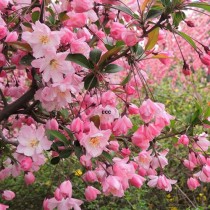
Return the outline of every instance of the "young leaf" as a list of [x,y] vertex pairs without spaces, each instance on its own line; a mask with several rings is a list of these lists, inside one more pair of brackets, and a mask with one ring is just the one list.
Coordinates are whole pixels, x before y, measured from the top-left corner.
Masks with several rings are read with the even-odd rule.
[[174,12],[173,19],[173,25],[176,27],[178,27],[179,23],[186,18],[186,16],[184,12],[180,11],[175,13]]
[[197,48],[195,43],[194,42],[191,37],[186,34],[182,32],[178,31],[177,33],[183,38],[195,49]]
[[129,72],[129,73],[124,79],[121,83],[122,86],[126,85],[130,80],[131,78],[131,72]]
[[210,12],[210,4],[203,2],[191,2],[193,3],[189,3],[187,6],[200,8],[205,10],[209,12]]
[[115,64],[110,64],[106,66],[104,70],[105,73],[116,73],[124,69],[122,67]]
[[95,64],[97,64],[100,59],[102,52],[101,50],[97,49],[93,49],[90,53],[90,60]]
[[72,154],[72,150],[71,149],[67,149],[65,150],[64,150],[59,153],[59,157],[62,158],[67,158]]
[[86,57],[82,54],[68,54],[68,57],[67,55],[66,60],[71,61],[75,63],[88,69],[92,69],[93,67]]
[[158,40],[159,31],[159,27],[156,28],[149,33],[148,36],[148,41],[146,45],[145,50],[150,50],[154,47]]
[[31,52],[32,50],[32,49],[28,43],[25,43],[18,41],[14,42],[11,42],[7,44],[10,45],[15,48],[18,49],[28,52]]
[[132,16],[133,16],[133,12],[127,7],[121,6],[112,6],[112,8],[114,8],[129,15]]

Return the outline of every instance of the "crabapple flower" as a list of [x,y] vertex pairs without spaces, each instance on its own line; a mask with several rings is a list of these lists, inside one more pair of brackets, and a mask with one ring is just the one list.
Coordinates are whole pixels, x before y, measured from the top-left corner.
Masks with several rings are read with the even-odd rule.
[[3,190],[2,197],[3,199],[9,201],[14,199],[15,197],[15,193],[14,192],[9,190],[5,190],[4,192]]
[[44,58],[40,58],[32,61],[31,65],[36,68],[39,68],[42,73],[42,75],[44,82],[49,82],[49,81],[51,78],[54,83],[57,82],[61,82],[63,79],[63,75],[66,75],[70,73],[74,73],[74,69],[70,62],[69,61],[65,61],[66,57],[68,54],[67,52],[57,53],[57,54],[53,51],[48,51]]
[[148,186],[151,187],[158,187],[156,188],[161,189],[167,191],[171,192],[170,191],[172,190],[172,186],[171,185],[176,183],[178,181],[174,180],[168,179],[164,176],[166,175],[154,176],[156,175],[149,175],[151,176],[147,176],[151,179],[148,183]]
[[33,51],[33,55],[35,58],[39,58],[45,56],[49,50],[52,51],[56,52],[57,49],[60,43],[60,40],[62,36],[62,32],[56,31],[51,31],[49,27],[46,25],[42,23],[39,22],[41,21],[36,21],[34,25],[32,25],[33,31],[34,32],[29,32],[27,31],[22,33],[22,39],[29,43]]
[[126,135],[129,129],[132,128],[133,125],[130,119],[124,115],[123,117],[118,119],[113,122],[113,127],[112,129],[114,134],[117,135],[122,135],[122,134]]
[[142,188],[140,187],[144,184],[143,183],[146,179],[141,176],[137,174],[133,174],[132,178],[129,180],[130,184],[135,187],[140,188]]
[[124,196],[124,192],[120,177],[116,176],[111,176],[111,175],[107,177],[102,183],[103,192],[106,196],[107,195],[111,194],[115,196],[120,197]]
[[51,146],[52,142],[49,141],[45,135],[45,128],[44,130],[43,126],[39,126],[38,129],[36,129],[31,126],[25,126],[25,125],[21,127],[17,140],[18,140],[19,144],[17,148],[17,152],[20,153],[22,153],[27,156],[31,156],[42,153],[43,150],[49,150]]
[[98,194],[101,194],[101,192],[97,189],[91,186],[88,186],[85,190],[85,196],[86,200],[91,201],[95,200],[96,199]]
[[32,159],[30,157],[26,157],[21,161],[20,166],[21,164],[21,169],[25,171],[28,171],[32,166]]
[[82,13],[87,11],[93,8],[94,4],[93,5],[94,1],[92,0],[73,0],[72,3],[71,2],[73,8],[75,12]]
[[111,134],[111,131],[109,130],[102,131],[97,129],[93,122],[91,122],[90,125],[90,130],[88,134],[86,135],[85,133],[84,136],[80,140],[80,144],[85,147],[87,154],[88,154],[92,157],[96,157],[102,154],[103,150],[105,149],[108,144],[108,141]]
[[193,143],[194,150],[195,149],[203,151],[207,151],[210,145],[210,141],[207,139],[208,135],[209,134],[203,133],[198,136],[197,137],[198,140],[194,140],[196,141]]

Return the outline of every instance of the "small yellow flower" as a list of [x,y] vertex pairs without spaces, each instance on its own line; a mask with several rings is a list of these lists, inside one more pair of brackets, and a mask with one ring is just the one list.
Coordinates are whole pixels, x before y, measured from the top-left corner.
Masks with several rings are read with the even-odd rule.
[[176,87],[175,92],[179,92],[179,88],[178,90]]
[[210,106],[210,100],[208,103],[208,106]]
[[50,186],[51,184],[51,180],[50,182],[49,180],[45,182],[46,187],[47,186]]
[[79,169],[75,171],[75,176],[81,176],[82,175],[82,171]]

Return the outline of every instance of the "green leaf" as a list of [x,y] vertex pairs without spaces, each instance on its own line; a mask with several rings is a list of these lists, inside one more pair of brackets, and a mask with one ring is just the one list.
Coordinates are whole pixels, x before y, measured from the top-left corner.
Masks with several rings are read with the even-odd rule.
[[23,56],[20,61],[19,63],[22,65],[29,66],[31,66],[31,62],[36,59],[30,54]]
[[83,154],[82,148],[79,143],[79,141],[75,141],[74,151],[76,156],[77,156],[78,159],[80,159],[80,158]]
[[49,140],[53,141],[51,140],[57,139],[64,143],[65,145],[69,145],[71,143],[66,139],[65,135],[56,130],[46,130],[46,133],[49,138]]
[[102,51],[98,49],[94,49],[90,52],[90,56],[89,56],[91,61],[95,64],[97,64],[100,59],[102,52]]
[[68,120],[69,118],[69,114],[68,109],[61,109],[59,112],[61,116],[62,116],[64,120]]
[[38,11],[36,11],[32,13],[32,22],[34,23],[39,20],[40,16],[40,12]]
[[55,165],[59,163],[60,161],[60,157],[55,157],[51,159],[51,164]]
[[141,45],[137,43],[136,45],[131,48],[134,53],[138,56],[142,55],[144,52],[144,50]]
[[210,4],[202,2],[191,2],[193,3],[189,3],[187,6],[200,8],[205,10],[209,12],[210,12]]
[[210,125],[210,121],[206,120],[203,120],[203,123],[209,125]]
[[178,31],[177,33],[183,38],[195,49],[197,48],[195,43],[194,42],[191,37],[186,34],[182,32]]
[[31,23],[27,22],[23,22],[22,24],[26,27],[31,28],[32,30],[32,26]]
[[125,77],[121,83],[122,86],[126,85],[130,80],[131,78],[131,73],[130,71],[126,77]]
[[110,64],[106,66],[104,70],[105,73],[116,73],[123,70],[123,67],[119,66],[115,64]]
[[206,118],[210,117],[210,107],[209,105],[205,111],[204,117]]
[[174,12],[173,19],[173,25],[176,27],[178,27],[179,23],[186,18],[186,16],[184,12],[180,11],[179,11],[175,13]]
[[112,8],[116,9],[127,14],[131,16],[133,16],[133,12],[127,7],[121,6],[112,6]]
[[65,150],[64,150],[59,153],[59,157],[62,158],[67,158],[72,154],[72,150],[71,149],[67,149]]
[[84,86],[86,90],[91,90],[93,88],[98,86],[98,82],[97,77],[93,74],[91,73],[87,75],[84,79]]
[[161,0],[162,3],[164,7],[166,7],[170,6],[171,2],[170,0]]
[[32,50],[32,49],[29,44],[24,42],[17,41],[15,42],[11,42],[7,44],[10,45],[15,48],[18,49],[28,52],[31,52]]
[[156,28],[149,33],[148,36],[148,41],[146,45],[145,50],[150,50],[154,47],[158,40],[159,31],[159,27]]
[[68,54],[68,57],[67,55],[66,60],[71,61],[75,63],[88,69],[92,69],[93,67],[86,57],[82,54]]
[[162,10],[150,10],[147,15],[146,19],[149,20],[147,19],[155,18],[161,15],[162,14]]
[[102,155],[108,162],[112,163],[112,158],[110,154],[104,151],[103,151]]

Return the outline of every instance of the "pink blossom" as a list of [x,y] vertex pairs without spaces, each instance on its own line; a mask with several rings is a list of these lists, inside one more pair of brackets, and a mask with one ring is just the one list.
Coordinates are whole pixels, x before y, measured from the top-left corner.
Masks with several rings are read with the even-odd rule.
[[78,13],[68,12],[67,15],[69,16],[69,20],[66,20],[64,23],[65,26],[68,27],[80,28],[84,26],[85,25],[87,20],[87,16],[83,13]]
[[135,45],[139,40],[137,37],[136,33],[133,31],[125,30],[127,31],[123,31],[121,36],[123,41],[124,41],[127,46],[131,46],[130,47]]
[[116,152],[117,151],[119,150],[119,146],[120,146],[118,142],[119,141],[110,141],[109,146],[108,144],[108,149],[109,149]]
[[67,52],[59,53],[56,54],[54,51],[48,51],[44,58],[40,58],[31,62],[32,66],[36,68],[39,68],[42,73],[43,77],[43,80],[48,83],[51,78],[54,83],[57,82],[61,82],[63,79],[63,75],[66,75],[70,73],[74,73],[74,69],[70,63],[69,61],[65,61],[66,57],[68,53]]
[[141,176],[137,174],[133,174],[132,178],[129,180],[130,184],[135,187],[140,188],[142,188],[140,187],[144,184],[143,183],[146,179]]
[[187,184],[190,190],[195,190],[199,185],[200,187],[200,184],[196,178],[190,177],[189,179],[188,177]]
[[43,150],[49,150],[51,146],[52,142],[49,141],[45,135],[45,131],[43,127],[44,126],[39,126],[38,129],[36,129],[31,126],[22,126],[17,139],[19,143],[19,144],[17,148],[17,152],[25,154],[27,156],[33,156],[33,155],[42,153]]
[[113,122],[113,126],[112,128],[114,135],[122,135],[122,134],[126,135],[129,129],[132,128],[133,125],[130,119],[124,115],[123,117],[118,119]]
[[6,38],[7,32],[7,28],[5,26],[1,25],[0,26],[0,40],[4,38],[5,36]]
[[6,58],[4,54],[0,53],[0,67],[2,67],[6,65]]
[[92,121],[90,124],[90,130],[88,134],[89,135],[84,135],[84,137],[80,140],[80,144],[84,146],[86,150],[86,151],[89,155],[93,157],[97,157],[97,156],[101,155],[101,154],[108,144],[108,141],[111,134],[111,131],[109,130],[101,131],[97,129],[93,123]]
[[15,193],[14,192],[9,190],[5,190],[4,192],[3,190],[2,197],[3,199],[9,201],[14,199],[15,197]]
[[101,192],[97,189],[91,186],[88,186],[85,190],[85,196],[86,200],[91,201],[95,200],[96,199],[98,194],[101,194]]
[[145,123],[147,123],[153,119],[155,115],[158,108],[157,107],[154,102],[149,99],[145,100],[147,101],[144,101],[139,109],[140,115],[142,119]]
[[129,104],[128,110],[129,114],[134,115],[135,114],[139,114],[139,108],[134,104]]
[[168,165],[168,161],[166,157],[165,156],[167,155],[168,151],[165,151],[158,154],[158,155],[153,157],[151,163],[151,165],[153,169],[157,169],[158,167],[163,168],[167,165]]
[[36,22],[32,27],[34,31],[33,32],[29,32],[27,31],[22,33],[22,39],[29,43],[32,48],[33,52],[33,56],[36,58],[39,58],[46,55],[47,51],[53,51],[55,52],[58,47],[60,43],[60,38],[62,34],[62,32],[56,31],[51,31],[49,27],[47,25],[43,24],[38,21],[36,21]]
[[200,57],[201,61],[204,65],[210,66],[210,55],[206,54],[202,54]]
[[121,181],[121,179],[117,176],[111,176],[111,175],[107,177],[102,183],[103,192],[106,196],[107,195],[111,194],[115,196],[120,197],[124,196],[124,192],[123,187]]
[[94,1],[92,0],[73,0],[72,2],[72,6],[75,12],[76,12],[80,13],[85,12],[93,8],[94,4],[93,5]]
[[203,151],[207,151],[210,145],[210,141],[207,139],[208,135],[209,134],[203,133],[201,134],[196,138],[199,140],[195,140],[195,142],[193,144],[194,149],[200,150]]
[[115,23],[112,23],[110,32],[110,36],[117,40],[122,40],[122,31],[123,33],[126,29],[124,25],[117,22],[113,22]]
[[110,91],[105,91],[107,92],[103,92],[101,98],[101,102],[104,108],[107,104],[108,105],[115,107],[117,103],[116,98],[116,96],[114,92]]
[[74,53],[78,53],[82,54],[88,58],[89,57],[90,49],[89,45],[81,39],[79,40],[72,40],[71,45],[71,52]]
[[166,191],[170,191],[169,192],[173,189],[172,188],[171,184],[174,184],[178,181],[174,180],[168,179],[164,176],[166,175],[163,175],[157,176],[151,175],[148,177],[151,179],[148,183],[148,186],[151,187],[158,187],[156,188],[161,189]]
[[125,157],[129,156],[131,153],[130,149],[128,148],[122,148],[121,151],[122,156]]

